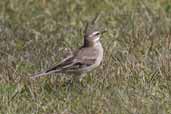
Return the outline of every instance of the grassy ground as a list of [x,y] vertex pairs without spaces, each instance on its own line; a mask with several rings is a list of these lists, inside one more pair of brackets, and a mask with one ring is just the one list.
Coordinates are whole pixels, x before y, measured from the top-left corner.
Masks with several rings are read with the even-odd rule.
[[[158,114],[171,114],[171,4],[170,0],[103,0],[62,0],[0,0],[0,114],[71,114]],[[101,66],[86,76],[83,80],[82,84],[76,82],[72,84],[67,83],[67,78],[71,77],[67,75],[54,75],[50,77],[41,78],[33,81],[28,79],[28,75],[41,70],[45,69],[61,60],[65,54],[68,47],[72,49],[79,47],[82,42],[83,32],[86,22],[91,20],[100,11],[102,15],[99,21],[98,25],[108,30],[108,33],[104,34],[101,40],[105,49],[105,53],[104,60]]]

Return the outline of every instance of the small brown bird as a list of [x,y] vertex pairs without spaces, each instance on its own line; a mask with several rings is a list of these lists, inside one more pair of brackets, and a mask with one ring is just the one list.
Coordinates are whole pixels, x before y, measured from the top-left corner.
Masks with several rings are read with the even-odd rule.
[[63,59],[59,64],[51,68],[33,75],[32,76],[31,78],[35,78],[39,77],[46,76],[53,73],[85,73],[90,71],[99,66],[103,58],[103,48],[100,42],[100,38],[103,33],[107,31],[103,31],[97,30],[97,29],[93,27],[93,28],[88,29],[88,24],[87,24],[84,35],[84,42],[83,46],[78,49],[78,50],[74,52],[69,56],[68,57]]

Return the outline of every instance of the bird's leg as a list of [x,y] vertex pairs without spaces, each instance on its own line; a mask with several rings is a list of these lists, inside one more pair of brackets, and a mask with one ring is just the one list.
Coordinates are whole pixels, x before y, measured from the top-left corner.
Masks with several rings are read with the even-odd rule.
[[84,77],[87,75],[84,74],[80,74],[79,79],[80,82],[82,82]]
[[79,82],[83,88],[84,86],[85,88],[85,83],[84,76],[85,78],[86,74],[81,74],[79,78]]

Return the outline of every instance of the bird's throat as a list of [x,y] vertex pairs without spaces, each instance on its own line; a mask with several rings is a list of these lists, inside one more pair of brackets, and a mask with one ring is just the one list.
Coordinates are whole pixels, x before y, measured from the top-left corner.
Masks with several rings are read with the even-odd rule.
[[96,38],[98,39],[90,40],[84,39],[84,47],[94,47],[100,43],[99,39],[101,38]]

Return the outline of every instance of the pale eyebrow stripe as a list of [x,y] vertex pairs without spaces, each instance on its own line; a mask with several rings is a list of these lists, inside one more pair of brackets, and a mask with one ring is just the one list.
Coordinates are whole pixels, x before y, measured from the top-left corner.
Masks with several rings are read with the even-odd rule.
[[96,34],[100,32],[96,31],[94,32],[93,33],[94,36]]
[[100,32],[96,31],[92,33],[91,36],[95,35],[96,34]]

